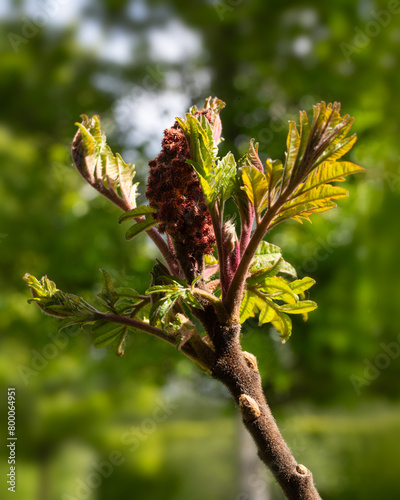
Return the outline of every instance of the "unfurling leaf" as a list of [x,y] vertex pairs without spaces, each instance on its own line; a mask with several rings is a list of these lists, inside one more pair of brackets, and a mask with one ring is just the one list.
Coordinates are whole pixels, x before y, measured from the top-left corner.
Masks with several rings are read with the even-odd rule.
[[74,318],[75,324],[88,322],[94,319],[96,310],[82,298],[76,295],[64,292],[57,289],[55,283],[49,280],[46,276],[42,277],[40,281],[30,274],[26,274],[23,279],[28,285],[31,291],[33,298],[28,302],[35,302],[44,313],[59,318]]
[[[217,205],[220,213],[224,203],[232,194],[236,186],[236,163],[233,155],[230,151],[223,159],[218,159],[218,151],[217,142],[214,137],[213,126],[207,118],[203,115],[197,116],[197,108],[193,108],[190,113],[186,115],[186,120],[176,118],[184,133],[189,145],[191,155],[191,159],[187,161],[195,170],[200,182],[203,194],[210,212],[214,214]],[[221,104],[216,109],[214,119],[214,125],[219,118],[218,114],[224,103],[220,102]]]
[[74,138],[72,145],[72,156],[75,166],[86,181],[90,184],[98,191],[124,210],[128,210],[136,207],[137,185],[132,182],[135,175],[135,168],[133,164],[125,163],[118,153],[114,156],[106,141],[106,137],[103,131],[101,130],[100,119],[97,115],[89,119],[86,115],[82,115],[82,123],[76,123],[78,130]]
[[301,218],[308,220],[311,214],[328,210],[336,206],[333,200],[348,196],[348,192],[343,188],[331,185],[332,182],[342,182],[347,175],[364,171],[362,167],[349,162],[337,162],[341,157],[350,150],[356,140],[356,134],[346,137],[354,120],[348,115],[340,116],[340,104],[336,103],[327,105],[323,102],[314,106],[314,115],[311,125],[305,112],[300,112],[300,133],[297,129],[295,122],[290,122],[285,165],[280,180],[276,182],[277,189],[270,198],[272,202],[277,202],[279,206],[270,224],[270,228],[284,220],[291,218],[301,222]]
[[112,278],[108,272],[104,269],[100,269],[102,276],[102,289],[98,296],[100,298],[107,304],[112,307],[119,298],[118,292],[116,293],[114,285]]
[[269,183],[267,178],[264,173],[253,166],[242,167],[242,174],[243,188],[247,195],[250,201],[254,206],[254,208],[258,221],[262,211],[268,207],[269,199],[268,201]]

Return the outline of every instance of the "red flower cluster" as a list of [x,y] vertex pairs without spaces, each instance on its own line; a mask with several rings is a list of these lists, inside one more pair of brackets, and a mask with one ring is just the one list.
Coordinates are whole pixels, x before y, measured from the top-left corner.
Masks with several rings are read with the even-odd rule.
[[[212,246],[216,243],[210,215],[206,205],[199,181],[192,166],[185,161],[190,158],[189,147],[183,131],[177,122],[172,127],[164,131],[164,138],[162,142],[162,149],[157,158],[149,162],[150,170],[146,193],[150,206],[155,209],[154,218],[160,222],[159,227],[159,232],[168,232],[175,244],[183,245],[188,255],[196,259],[202,255],[212,253]],[[213,126],[213,119],[212,109],[198,110],[197,115],[204,114]]]

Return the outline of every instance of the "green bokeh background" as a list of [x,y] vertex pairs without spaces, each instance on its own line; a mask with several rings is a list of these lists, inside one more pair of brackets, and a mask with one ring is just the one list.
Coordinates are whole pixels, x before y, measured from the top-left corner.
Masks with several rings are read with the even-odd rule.
[[[348,158],[366,167],[366,172],[347,181],[350,194],[335,210],[314,216],[312,224],[286,223],[270,235],[301,275],[310,275],[318,281],[310,296],[320,304],[307,323],[295,320],[293,337],[284,346],[269,326],[246,325],[243,336],[244,347],[258,356],[268,398],[284,434],[299,461],[311,468],[323,499],[399,499],[400,452],[399,359],[400,349],[399,232],[400,174],[399,169],[400,3],[395,1],[289,2],[256,0],[181,0],[3,1],[0,8],[0,331],[1,485],[2,497],[29,500],[87,499],[246,500],[241,489],[239,426],[234,408],[222,387],[205,377],[170,346],[145,335],[131,335],[122,360],[109,349],[94,350],[86,333],[68,331],[66,338],[57,337],[57,323],[26,303],[29,294],[21,279],[24,274],[47,275],[62,289],[90,298],[100,289],[100,268],[106,268],[118,282],[145,291],[157,249],[143,236],[126,243],[117,209],[91,191],[71,165],[69,148],[80,113],[100,114],[112,149],[136,164],[143,197],[148,160],[157,155],[163,130],[193,103],[201,105],[205,96],[216,95],[228,104],[222,114],[224,142],[221,150],[242,154],[251,136],[259,142],[262,157],[283,158],[288,121],[321,100],[342,102],[343,111],[354,116],[358,141]],[[7,492],[6,403],[7,387],[17,387],[17,493]],[[120,462],[98,487],[79,490],[79,485],[89,483],[99,463],[109,460],[112,453],[119,454]],[[283,498],[271,479],[262,482],[263,499]],[[126,444],[126,432],[138,445]]]

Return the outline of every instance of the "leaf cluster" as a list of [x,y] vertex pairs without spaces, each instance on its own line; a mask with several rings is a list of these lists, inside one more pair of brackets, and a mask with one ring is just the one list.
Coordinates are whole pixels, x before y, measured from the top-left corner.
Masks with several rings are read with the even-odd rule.
[[[237,163],[231,151],[221,158],[217,154],[221,133],[219,113],[226,103],[210,97],[202,111],[193,106],[184,119],[178,117],[177,121],[185,136],[190,154],[186,160],[193,168],[198,178],[211,219],[216,243],[215,255],[191,262],[190,255],[184,256],[184,249],[174,247],[172,238],[164,239],[155,228],[154,209],[146,205],[136,207],[137,185],[133,183],[134,166],[124,162],[118,154],[114,156],[101,129],[99,117],[88,118],[85,114],[73,142],[72,151],[75,165],[81,174],[91,185],[123,210],[119,222],[134,221],[125,234],[128,241],[145,230],[160,249],[166,265],[158,261],[153,269],[151,284],[143,296],[131,289],[116,289],[110,275],[102,269],[102,289],[98,296],[105,312],[100,312],[81,298],[56,289],[55,284],[44,277],[40,281],[27,274],[25,279],[32,291],[34,300],[44,312],[64,319],[63,325],[90,325],[95,333],[94,345],[99,348],[117,340],[119,353],[123,352],[123,343],[129,328],[140,329],[180,345],[195,331],[200,339],[202,326],[198,319],[206,304],[212,305],[220,322],[241,323],[257,315],[259,324],[272,323],[284,342],[290,337],[292,329],[291,314],[302,314],[304,319],[318,306],[304,295],[315,282],[310,278],[297,279],[296,270],[283,258],[281,249],[264,240],[269,230],[281,222],[290,219],[298,221],[309,220],[312,214],[334,208],[336,199],[348,196],[348,191],[332,183],[343,182],[346,176],[363,171],[360,166],[340,159],[351,149],[356,140],[356,135],[348,135],[354,120],[348,115],[340,116],[340,103],[314,105],[312,121],[304,111],[300,111],[300,124],[290,121],[285,161],[267,159],[264,165],[258,154],[258,144],[251,140],[246,154]],[[239,215],[234,221],[225,215],[225,204],[230,197],[236,203]]]
[[318,305],[310,300],[305,300],[304,292],[310,288],[315,282],[312,278],[306,277],[302,279],[291,281],[288,277],[297,278],[295,269],[283,259],[281,249],[277,246],[263,241],[257,250],[251,265],[249,275],[246,281],[244,295],[240,309],[240,323],[245,322],[248,318],[258,316],[258,324],[260,325],[271,322],[280,334],[283,343],[290,337],[292,330],[292,323],[288,314],[302,314],[304,319],[308,317],[307,313],[315,309]]
[[59,330],[72,326],[89,327],[93,334],[93,344],[97,349],[116,342],[117,354],[122,355],[125,338],[128,332],[128,325],[115,325],[110,317],[116,315],[130,319],[137,318],[144,319],[149,311],[149,298],[138,294],[132,288],[115,288],[112,278],[108,272],[102,269],[102,288],[98,296],[101,306],[107,312],[102,312],[87,302],[81,297],[73,294],[64,292],[58,289],[53,281],[49,280],[45,275],[40,281],[27,273],[23,278],[30,288],[33,298],[28,302],[35,302],[44,313],[62,319]]
[[101,193],[122,209],[127,210],[134,208],[136,205],[137,189],[138,183],[132,183],[135,176],[135,165],[124,162],[118,152],[115,156],[107,143],[105,133],[101,130],[100,118],[96,115],[89,119],[86,115],[82,115],[82,123],[76,123],[78,130],[74,138],[72,146],[72,156],[76,167],[85,180]]

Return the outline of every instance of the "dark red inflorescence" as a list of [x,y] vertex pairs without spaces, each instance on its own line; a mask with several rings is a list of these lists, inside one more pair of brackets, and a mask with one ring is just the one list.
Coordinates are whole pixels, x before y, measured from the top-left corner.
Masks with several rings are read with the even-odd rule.
[[[192,166],[185,161],[190,158],[189,147],[183,131],[177,122],[170,128],[165,130],[160,154],[153,160],[149,162],[150,170],[146,193],[150,206],[155,209],[154,218],[160,222],[158,227],[160,232],[167,232],[175,243],[182,245],[189,256],[196,258],[204,254],[211,254],[215,243],[215,238],[210,215],[196,174]],[[212,125],[212,110],[205,109],[197,113],[205,115]]]

